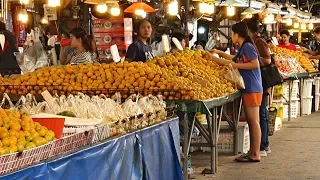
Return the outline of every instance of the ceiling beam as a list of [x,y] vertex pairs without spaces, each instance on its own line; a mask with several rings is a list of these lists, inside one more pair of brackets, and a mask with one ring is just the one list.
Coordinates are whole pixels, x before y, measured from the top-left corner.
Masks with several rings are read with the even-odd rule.
[[[301,5],[300,8],[304,8],[308,7],[308,4],[304,4],[306,5]],[[320,5],[320,1],[316,1],[318,2],[314,2],[314,5]]]

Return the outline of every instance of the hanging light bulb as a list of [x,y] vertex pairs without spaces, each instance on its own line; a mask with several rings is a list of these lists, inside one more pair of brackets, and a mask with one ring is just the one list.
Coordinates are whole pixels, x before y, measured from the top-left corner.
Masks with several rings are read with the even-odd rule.
[[313,30],[314,28],[314,24],[313,23],[309,23],[308,28],[309,30]]
[[306,23],[302,23],[301,25],[301,29],[304,30],[306,30]]
[[51,7],[56,7],[60,6],[60,0],[48,0],[48,6]]
[[299,22],[295,22],[293,26],[295,27],[293,28],[299,28],[299,24],[300,26]]
[[292,26],[293,22],[294,21],[290,18],[289,17],[286,21],[286,23],[288,26]]
[[20,0],[20,4],[24,4],[25,5],[29,4],[29,0]]
[[18,20],[22,22],[23,23],[27,23],[28,21],[28,15],[26,9],[23,9],[23,11],[22,9],[18,15]]
[[232,6],[228,6],[227,9],[227,16],[229,16],[230,17],[235,15],[235,7]]
[[102,0],[100,0],[98,5],[96,7],[97,12],[102,13],[102,14],[107,12],[108,8],[106,3]]
[[200,13],[205,14],[207,11],[207,5],[208,7],[207,3],[203,2],[202,1],[199,5],[199,9]]
[[172,2],[168,4],[168,14],[172,16],[176,16],[177,15],[179,10],[178,9],[178,2],[176,0],[172,1]]
[[48,24],[49,22],[47,18],[42,18],[41,21],[42,24]]
[[146,16],[146,12],[142,9],[136,9],[135,12],[135,14],[142,17],[143,18],[147,17]]
[[120,15],[120,11],[119,4],[117,3],[111,8],[110,13],[114,16],[119,16]]
[[207,14],[213,14],[214,12],[214,8],[215,8],[214,4],[207,4]]

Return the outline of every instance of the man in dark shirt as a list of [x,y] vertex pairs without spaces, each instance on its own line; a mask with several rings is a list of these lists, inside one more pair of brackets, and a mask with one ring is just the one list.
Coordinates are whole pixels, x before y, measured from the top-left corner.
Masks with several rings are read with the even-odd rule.
[[[313,31],[313,34],[316,41],[313,47],[310,47],[313,49],[311,50],[304,48],[302,48],[303,51],[308,53],[312,56],[309,57],[309,59],[314,59],[319,60],[320,58],[320,44],[319,46],[320,38],[320,26],[316,27]],[[320,71],[320,60],[318,63],[318,68]]]
[[148,46],[147,40],[151,37],[152,31],[152,26],[150,22],[148,20],[144,19],[139,22],[137,30],[138,35],[138,39],[129,46],[126,56],[126,60],[129,61],[139,61],[146,62],[146,61],[151,59],[154,57],[152,52],[152,48],[149,44]]
[[133,61],[139,61],[146,62],[148,60],[153,59],[152,47],[146,44],[139,40],[137,40],[129,46],[126,56],[126,59],[131,59]]

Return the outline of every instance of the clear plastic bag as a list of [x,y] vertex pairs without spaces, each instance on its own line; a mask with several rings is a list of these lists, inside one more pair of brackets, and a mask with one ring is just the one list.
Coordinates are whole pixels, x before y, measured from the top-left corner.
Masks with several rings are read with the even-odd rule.
[[239,71],[237,70],[239,69],[234,69],[231,64],[230,64],[228,68],[228,71],[226,75],[225,76],[226,80],[227,80],[235,84],[238,89],[245,89],[245,84],[243,79]]
[[16,53],[16,59],[18,63],[20,68],[23,73],[32,72],[37,69],[43,67],[48,66],[50,65],[50,61],[48,58],[47,54],[42,45],[40,41],[36,41],[32,46],[25,46],[24,48],[24,52],[22,53]]

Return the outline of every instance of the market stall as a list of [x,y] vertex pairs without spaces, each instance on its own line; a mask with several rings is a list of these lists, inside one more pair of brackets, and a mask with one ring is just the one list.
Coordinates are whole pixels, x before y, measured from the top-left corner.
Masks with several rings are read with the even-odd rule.
[[180,155],[178,118],[174,118],[156,125],[119,137],[117,137],[95,145],[89,145],[82,147],[60,157],[55,157],[15,172],[0,177],[2,179],[73,179],[76,173],[77,179],[86,179],[90,178],[97,179],[130,179],[133,177],[140,179],[170,179],[175,180],[182,179],[182,173],[180,165]]
[[[219,135],[221,120],[222,116],[227,117],[229,121],[228,122],[234,132],[237,132],[242,102],[241,99],[241,92],[237,92],[223,97],[212,99],[200,101],[172,101],[168,103],[178,104],[178,111],[183,112],[181,119],[183,124],[183,149],[185,158],[183,164],[184,169],[183,170],[184,174],[188,174],[187,164],[188,162],[188,157],[190,149],[190,146],[207,147],[211,148],[211,165],[210,169],[206,169],[202,172],[205,174],[212,174],[217,172],[217,143]],[[191,134],[194,128],[195,125],[199,130],[201,135],[206,139],[207,143],[196,143],[198,144],[191,143]],[[196,112],[199,112],[207,115],[207,122],[208,128],[204,127],[195,116]],[[224,113],[224,105],[229,104],[227,103],[232,103],[233,111],[233,115],[231,119]],[[235,134],[234,138],[234,142],[237,142],[237,137]],[[188,175],[183,178],[187,179]],[[236,150],[234,152],[237,154]],[[235,149],[237,149],[236,145]],[[237,143],[234,144],[237,145]]]

